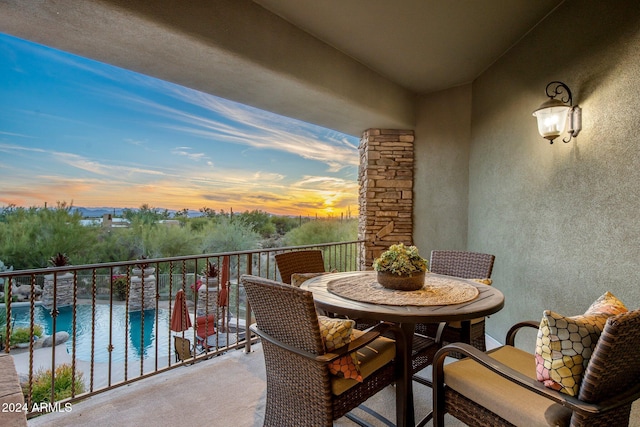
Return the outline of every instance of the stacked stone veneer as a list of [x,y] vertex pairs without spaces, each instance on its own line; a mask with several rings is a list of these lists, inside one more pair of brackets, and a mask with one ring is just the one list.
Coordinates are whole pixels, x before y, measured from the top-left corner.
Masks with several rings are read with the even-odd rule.
[[207,314],[214,314],[216,313],[218,297],[218,278],[210,278],[206,279],[202,278],[203,283],[207,283],[207,286],[201,286],[198,290],[198,298],[196,310],[197,317]]
[[156,303],[156,283],[155,268],[146,268],[143,270],[134,268],[132,271],[128,300],[129,307],[129,311],[135,311],[155,309]]
[[365,240],[361,257],[361,269],[370,269],[374,259],[391,245],[401,242],[407,245],[413,244],[412,236],[413,226],[414,131],[410,130],[369,129],[363,133],[359,148],[360,159],[359,174],[359,239]]
[[[66,273],[55,273],[55,296],[56,308],[73,305],[74,274],[68,272]],[[47,309],[51,309],[53,307],[54,297],[54,274],[48,274],[44,276],[42,296],[42,303]]]

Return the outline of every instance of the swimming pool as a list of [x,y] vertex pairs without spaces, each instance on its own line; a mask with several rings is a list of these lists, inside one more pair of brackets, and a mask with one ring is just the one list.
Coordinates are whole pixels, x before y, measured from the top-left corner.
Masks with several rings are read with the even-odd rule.
[[[128,361],[135,361],[156,356],[156,343],[159,358],[167,358],[169,346],[169,328],[170,314],[168,309],[148,310],[144,311],[144,316],[140,311],[127,313],[124,305],[97,304],[95,308],[94,339],[94,362],[109,362],[108,346],[110,341],[109,335],[111,332],[111,343],[114,347],[111,353],[112,362],[125,361],[125,343],[127,347]],[[92,329],[93,314],[91,305],[78,305],[76,313],[76,327],[75,338],[77,359],[91,362]],[[72,307],[67,306],[59,309],[59,314],[56,320],[56,332],[65,331],[69,334],[70,338],[66,343],[67,351],[71,354],[73,350]],[[34,321],[42,327],[45,335],[52,335],[53,327],[53,320],[48,310],[44,306],[36,305],[34,313]],[[11,306],[13,327],[30,327],[30,306]],[[156,311],[158,319],[158,330],[156,330]],[[144,331],[142,327],[144,319]]]

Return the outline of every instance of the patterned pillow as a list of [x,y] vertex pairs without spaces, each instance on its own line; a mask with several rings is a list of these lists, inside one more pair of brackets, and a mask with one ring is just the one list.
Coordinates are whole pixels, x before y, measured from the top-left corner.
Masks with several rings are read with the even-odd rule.
[[[348,319],[337,319],[324,316],[318,316],[320,330],[326,350],[330,352],[335,349],[348,345],[351,341],[352,331],[355,325],[355,321]],[[329,364],[329,369],[332,374],[346,378],[350,378],[360,382],[364,381],[359,370],[359,362],[355,351],[353,353],[340,357]]]
[[608,317],[627,311],[623,303],[610,293],[606,292],[591,305],[584,315],[569,317],[565,317],[559,314],[548,310],[544,311],[537,337],[535,355],[537,379],[542,382],[548,387],[572,396],[577,396],[584,371]]
[[616,315],[627,312],[628,310],[623,303],[612,294],[608,291],[597,299],[589,308],[585,314],[607,314],[611,316]]

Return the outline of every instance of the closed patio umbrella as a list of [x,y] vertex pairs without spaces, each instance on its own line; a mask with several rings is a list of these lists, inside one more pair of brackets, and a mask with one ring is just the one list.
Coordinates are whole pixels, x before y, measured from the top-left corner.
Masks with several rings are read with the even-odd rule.
[[221,330],[225,332],[226,320],[226,308],[228,305],[228,285],[230,274],[230,261],[229,256],[224,256],[222,263],[222,268],[220,280],[220,290],[218,296],[218,307],[221,307],[222,315],[222,323]]
[[186,299],[184,292],[181,288],[176,294],[175,303],[172,313],[170,321],[170,329],[176,332],[180,332],[184,331],[188,329],[192,326],[188,311]]

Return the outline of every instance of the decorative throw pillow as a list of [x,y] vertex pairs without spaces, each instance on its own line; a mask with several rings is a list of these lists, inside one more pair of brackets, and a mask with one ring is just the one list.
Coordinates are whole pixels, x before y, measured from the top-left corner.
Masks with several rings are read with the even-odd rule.
[[612,294],[608,291],[597,299],[588,309],[585,314],[607,314],[611,316],[616,315],[627,312],[628,310],[622,302]]
[[[337,319],[324,316],[318,316],[320,331],[322,336],[326,351],[330,352],[334,350],[349,344],[351,342],[352,332],[355,325],[355,321],[348,319]],[[359,370],[359,362],[355,351],[351,354],[340,357],[329,364],[329,369],[332,374],[346,378],[350,378],[362,383],[363,379]]]
[[577,396],[584,371],[587,365],[608,317],[628,311],[623,303],[610,293],[606,292],[591,305],[584,315],[579,316],[567,317],[548,310],[544,311],[537,337],[535,354],[537,379],[542,382],[548,387],[572,396]]

